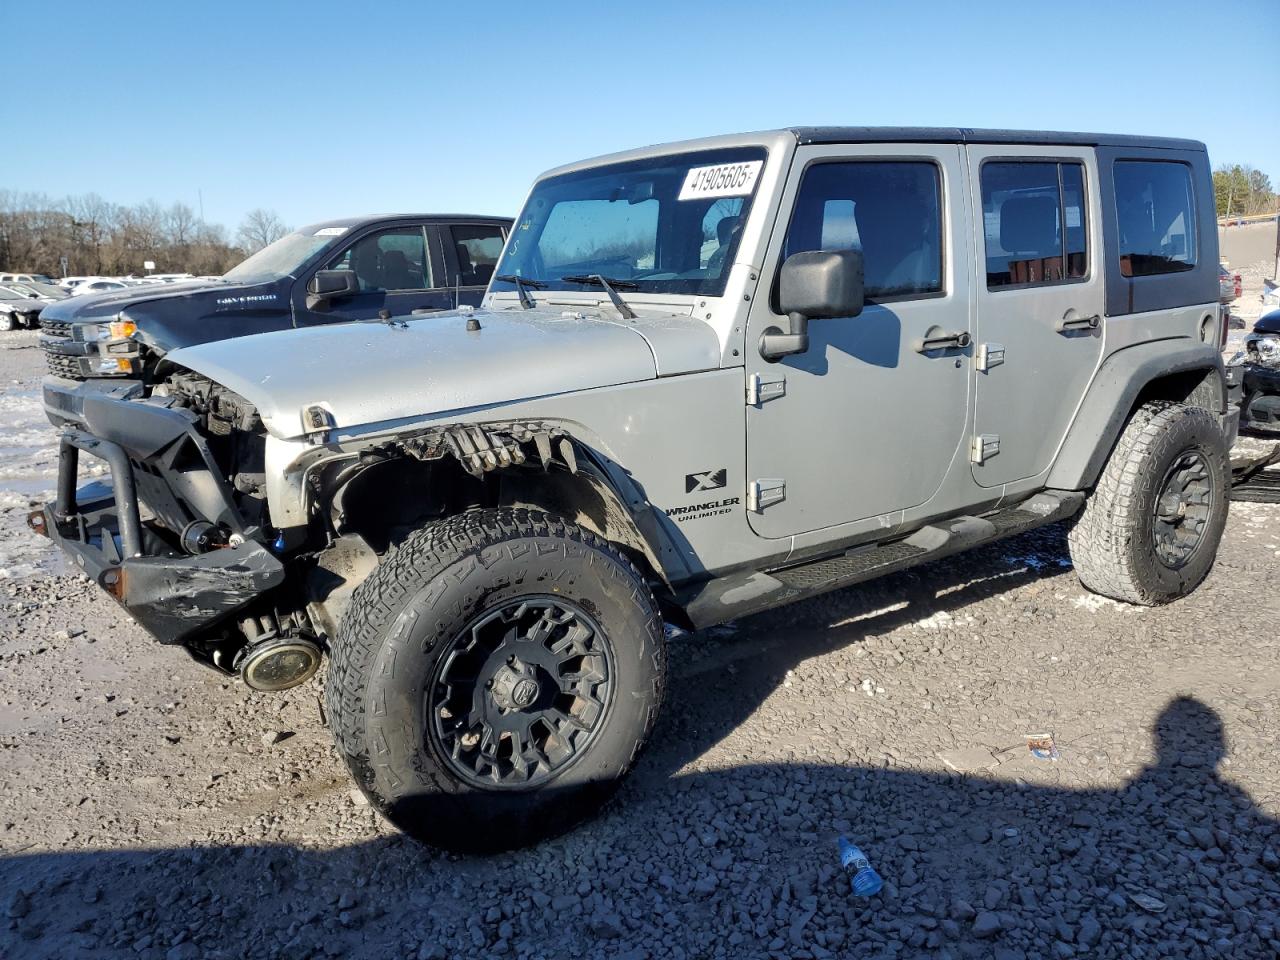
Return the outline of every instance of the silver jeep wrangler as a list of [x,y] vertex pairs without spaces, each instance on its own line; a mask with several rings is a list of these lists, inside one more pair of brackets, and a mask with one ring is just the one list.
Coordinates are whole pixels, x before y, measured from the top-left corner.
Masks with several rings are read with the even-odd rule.
[[[1211,569],[1227,514],[1227,452],[1237,427],[1224,392],[1213,192],[1204,145],[1184,140],[958,129],[801,128],[653,147],[561,167],[535,182],[480,309],[290,330],[184,348],[167,355],[146,397],[86,399],[83,425],[64,432],[58,500],[30,516],[32,527],[56,540],[152,634],[265,691],[304,682],[328,652],[327,700],[335,738],[359,786],[382,814],[421,841],[462,851],[514,846],[565,830],[599,806],[629,771],[651,730],[664,694],[664,621],[695,629],[873,578],[1044,524],[1070,520],[1070,556],[1089,590],[1136,604],[1164,603],[1191,592]],[[75,489],[82,452],[109,462],[113,482]]]

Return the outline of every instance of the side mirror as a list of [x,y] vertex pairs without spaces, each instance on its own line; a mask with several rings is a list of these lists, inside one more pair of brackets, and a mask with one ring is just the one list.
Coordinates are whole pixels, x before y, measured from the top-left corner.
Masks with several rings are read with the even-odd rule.
[[864,273],[862,251],[842,249],[799,252],[788,257],[780,272],[779,293],[780,309],[789,317],[789,330],[785,332],[776,327],[769,327],[761,336],[760,353],[766,360],[775,361],[787,355],[804,352],[809,346],[807,327],[809,320],[859,316],[864,300]]
[[359,293],[359,284],[355,272],[351,270],[319,270],[313,276],[307,285],[308,297],[308,306],[313,309],[334,299]]

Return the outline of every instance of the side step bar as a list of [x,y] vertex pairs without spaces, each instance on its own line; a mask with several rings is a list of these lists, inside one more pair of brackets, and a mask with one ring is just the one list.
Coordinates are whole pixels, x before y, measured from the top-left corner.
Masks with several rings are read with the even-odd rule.
[[695,585],[683,599],[682,607],[694,626],[699,629],[814,595],[863,582],[1058,521],[1074,515],[1083,505],[1085,493],[1073,491],[1043,492],[1012,507],[980,517],[962,516],[921,528],[903,539],[854,547],[840,554],[768,571],[743,571]]

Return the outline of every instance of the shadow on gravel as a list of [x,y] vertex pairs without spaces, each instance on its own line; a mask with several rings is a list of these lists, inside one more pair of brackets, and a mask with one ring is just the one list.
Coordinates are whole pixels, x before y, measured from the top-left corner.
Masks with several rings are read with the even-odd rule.
[[[0,956],[18,957],[385,957],[845,957],[1272,957],[1280,947],[1274,928],[1280,911],[1280,825],[1263,814],[1244,792],[1218,777],[1224,733],[1214,711],[1185,697],[1169,703],[1154,725],[1158,761],[1118,791],[1071,791],[916,772],[804,764],[744,766],[635,785],[601,818],[568,836],[528,851],[479,859],[448,858],[396,837],[330,851],[271,846],[31,855],[0,860],[5,917],[0,920]],[[868,901],[854,898],[836,864],[833,836],[847,831],[867,850],[888,882],[881,895]]]
[[[959,607],[1060,567],[1060,532],[977,553],[964,566],[940,564],[869,587],[753,619],[703,663],[675,664],[668,715],[630,783],[602,816],[564,837],[522,852],[470,859],[442,855],[396,837],[329,850],[272,845],[20,855],[0,859],[0,957],[398,957],[844,958],[1275,957],[1280,950],[1280,825],[1218,772],[1227,738],[1218,714],[1191,697],[1172,700],[1151,723],[1156,761],[1119,790],[1071,790],[942,773],[801,762],[745,765],[689,774],[679,772],[741,722],[798,661],[925,615]],[[837,862],[834,836],[846,832],[866,850],[887,883],[871,901],[854,898]],[[879,609],[906,599],[904,610]]]

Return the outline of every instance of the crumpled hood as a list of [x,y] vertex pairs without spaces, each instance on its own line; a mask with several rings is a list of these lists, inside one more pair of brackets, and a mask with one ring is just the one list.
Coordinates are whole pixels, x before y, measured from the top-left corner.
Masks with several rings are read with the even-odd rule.
[[[280,331],[198,345],[173,351],[167,359],[222,384],[254,404],[271,434],[287,440],[303,434],[302,408],[318,404],[329,410],[333,426],[341,430],[644,380],[719,367],[719,342],[711,328],[690,316],[660,315],[630,322],[548,308],[530,310],[475,310],[396,319],[391,322],[356,322]],[[480,330],[466,330],[469,317],[479,322]]]
[[74,295],[49,305],[49,320],[61,322],[70,322],[116,315],[125,308],[143,303],[203,294],[207,291],[224,291],[229,295],[249,289],[248,286],[222,283],[217,281],[190,280],[162,284],[158,283],[130,286],[126,289]]

